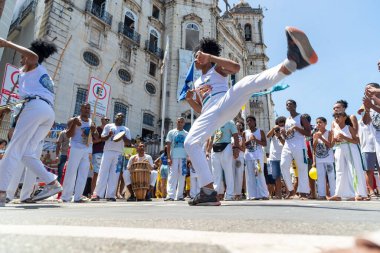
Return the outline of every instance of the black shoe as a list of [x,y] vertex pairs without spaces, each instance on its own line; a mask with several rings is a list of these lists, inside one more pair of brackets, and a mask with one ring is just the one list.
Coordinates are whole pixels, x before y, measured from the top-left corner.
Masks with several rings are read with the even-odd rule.
[[91,201],[99,201],[100,199],[100,197],[96,195],[91,197]]
[[28,198],[19,202],[22,203],[35,203],[37,202],[31,199],[33,198]]
[[175,201],[173,200],[175,199],[171,198],[168,197],[163,200],[165,201]]
[[202,187],[200,191],[194,198],[194,199],[188,201],[188,204],[192,206],[219,206],[222,204],[218,201],[217,196],[217,192],[213,190],[211,193],[212,194],[206,194],[203,187]]
[[180,198],[176,201],[185,201],[185,199],[184,198]]
[[318,57],[311,45],[307,37],[304,32],[294,27],[285,27],[288,44],[288,50],[287,55],[288,59],[293,61],[297,64],[297,69],[301,69],[317,62],[318,61]]
[[149,197],[145,198],[145,201],[151,201],[153,200]]
[[5,203],[9,203],[11,200],[8,198],[7,197]]
[[108,198],[105,200],[112,202],[116,202],[116,198]]
[[131,196],[127,199],[127,202],[133,202],[137,201],[136,198],[137,197]]

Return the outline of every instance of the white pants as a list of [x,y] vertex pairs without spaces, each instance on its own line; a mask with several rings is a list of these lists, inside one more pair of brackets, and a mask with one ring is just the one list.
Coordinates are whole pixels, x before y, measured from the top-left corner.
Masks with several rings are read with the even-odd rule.
[[[266,197],[267,199],[269,196],[269,192],[266,184],[264,172],[264,158],[257,160],[247,160],[246,163],[245,173],[246,177],[246,183],[247,199],[260,198]],[[261,172],[258,172],[258,162],[260,162],[261,170]]]
[[[22,162],[20,162],[18,166],[20,166],[20,168],[16,168],[11,178],[11,180],[8,186],[7,193],[7,198],[11,200],[14,199],[14,196],[22,177],[23,173],[25,172],[23,180],[23,183],[22,188],[20,194],[20,200],[23,201],[30,198],[32,193],[33,193],[36,181],[36,175],[30,169],[26,168],[24,168],[24,166]],[[41,141],[36,151],[36,157],[41,157],[42,152],[43,148],[43,141]]]
[[[233,161],[233,156],[232,147],[229,143],[222,152],[216,152],[212,151],[211,156],[212,169],[213,177],[213,183],[215,191],[219,194],[224,194],[224,182],[225,179],[226,188],[225,199],[232,199],[234,196],[234,184]],[[223,179],[223,173],[224,175],[224,180]]]
[[187,136],[184,144],[188,155],[199,178],[202,187],[213,182],[212,174],[208,168],[207,158],[202,150],[202,145],[214,132],[217,129],[236,116],[241,108],[249,99],[253,93],[269,88],[283,79],[286,75],[279,71],[282,65],[282,64],[262,72],[256,75],[250,75],[245,77],[233,86],[224,94],[218,94],[210,98],[203,107],[201,115],[196,119]]
[[186,175],[182,175],[182,158],[173,158],[172,161],[172,165],[169,169],[169,173],[167,183],[167,194],[168,198],[171,198],[177,200],[183,198],[183,193],[185,185],[185,181]]
[[37,150],[40,143],[46,136],[53,125],[55,116],[53,108],[44,101],[37,99],[25,103],[25,106],[20,115],[13,134],[12,139],[7,148],[4,157],[0,166],[0,191],[6,191],[12,175],[15,170],[22,170],[23,166],[19,166],[20,161],[33,172],[37,176],[46,183],[50,183],[57,179],[55,175],[47,171],[44,166],[39,157],[36,157]]
[[101,198],[115,198],[116,196],[116,191],[120,174],[120,172],[117,172],[117,167],[118,159],[121,153],[116,151],[104,151],[101,161],[100,168],[95,190],[95,194]]
[[[234,194],[237,195],[241,195],[242,193],[243,182],[244,166],[244,155],[240,155],[244,153],[240,152],[242,153],[238,155],[240,156],[235,160],[233,160],[234,179]],[[241,165],[238,167],[236,167],[236,161],[240,161]]]
[[310,189],[308,175],[308,165],[306,159],[306,148],[300,147],[290,147],[287,145],[285,145],[282,150],[280,168],[281,166],[281,172],[286,185],[289,191],[293,191],[294,189],[291,178],[289,169],[291,166],[292,160],[294,159],[296,163],[298,172],[298,186],[297,193],[310,193]]
[[71,201],[72,196],[74,193],[74,201],[79,201],[82,196],[85,187],[90,166],[89,156],[89,152],[87,148],[82,149],[80,148],[71,147],[63,185],[63,190],[61,198],[64,201]]
[[200,186],[201,188],[199,181],[198,176],[190,176],[190,197],[193,198],[200,192]]
[[331,196],[335,194],[335,190],[336,186],[335,176],[334,163],[323,162],[321,163],[317,162],[316,165],[318,175],[317,180],[317,184],[318,196],[323,197],[327,196],[326,195],[326,176],[327,174],[329,184],[330,194]]
[[[123,170],[123,179],[126,186],[131,185],[131,177],[130,172],[127,168],[127,170]],[[158,175],[158,172],[154,170],[151,170],[150,173],[150,186],[154,187],[156,184],[157,179]]]
[[[335,156],[336,172],[336,188],[335,195],[344,198],[352,198],[356,196],[360,196],[364,197],[367,196],[365,177],[362,167],[360,153],[357,145],[353,144],[341,144],[336,148],[334,156]],[[357,179],[357,186],[355,190],[354,185],[355,175]]]

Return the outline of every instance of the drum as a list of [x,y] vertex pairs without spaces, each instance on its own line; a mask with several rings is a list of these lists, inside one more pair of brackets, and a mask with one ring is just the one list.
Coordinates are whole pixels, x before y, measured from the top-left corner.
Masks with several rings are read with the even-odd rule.
[[150,187],[150,173],[151,167],[149,163],[147,162],[137,162],[133,164],[132,164],[130,168],[131,180],[132,184],[132,188],[135,194],[137,200],[145,200],[145,197]]
[[115,142],[118,142],[124,138],[126,132],[124,131],[119,132],[118,134],[114,135],[113,139],[111,139]]

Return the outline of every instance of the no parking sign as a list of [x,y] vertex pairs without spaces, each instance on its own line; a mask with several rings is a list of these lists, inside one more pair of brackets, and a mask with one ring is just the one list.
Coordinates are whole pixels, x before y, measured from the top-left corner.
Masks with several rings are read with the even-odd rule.
[[[1,99],[0,105],[5,105],[7,102],[10,95],[9,103],[16,103],[19,99],[19,89],[18,85],[19,69],[16,67],[10,64],[6,64],[5,72],[2,85],[1,96],[0,101]],[[13,87],[16,86],[15,88]]]
[[105,116],[106,116],[107,112],[110,95],[111,91],[111,87],[108,83],[104,83],[104,88],[102,87],[103,81],[100,80],[93,77],[92,77],[90,81],[88,100],[87,98],[88,103],[91,105],[91,111],[93,114],[94,106],[97,99],[96,115],[100,117]]

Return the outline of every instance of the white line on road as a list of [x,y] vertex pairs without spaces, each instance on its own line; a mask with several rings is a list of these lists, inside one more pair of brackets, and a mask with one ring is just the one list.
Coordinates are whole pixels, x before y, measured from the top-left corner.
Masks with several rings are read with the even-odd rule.
[[352,237],[340,236],[302,235],[294,234],[289,234],[285,235],[277,234],[238,233],[199,231],[172,229],[127,228],[113,227],[70,226],[36,225],[0,225],[0,234],[26,235],[41,236],[45,237],[50,236],[72,237],[95,238],[106,238],[130,240],[150,241],[168,243],[194,243],[208,245],[216,245],[221,246],[231,252],[244,253],[259,252],[272,253],[276,252],[291,253],[308,253],[321,252],[321,249],[339,247],[345,248],[352,246],[354,241]]

